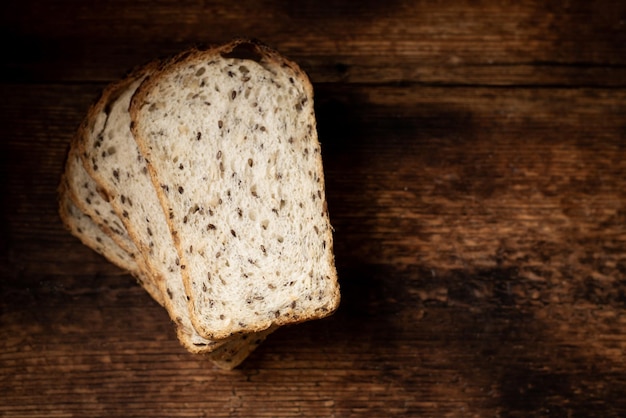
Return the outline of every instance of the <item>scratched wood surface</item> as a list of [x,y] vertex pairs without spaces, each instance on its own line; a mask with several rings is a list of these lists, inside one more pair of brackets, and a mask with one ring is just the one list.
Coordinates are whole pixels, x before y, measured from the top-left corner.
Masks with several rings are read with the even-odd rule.
[[[626,28],[626,3],[618,1],[361,1],[110,1],[106,2],[10,0],[0,6],[0,33],[4,42],[0,70],[0,215],[0,417],[192,416],[351,417],[393,416],[460,417],[613,417],[626,416]],[[331,318],[278,330],[239,368],[230,372],[214,369],[206,359],[186,353],[177,341],[166,313],[126,274],[86,248],[64,230],[56,213],[56,189],[69,140],[89,105],[105,85],[140,63],[193,45],[226,41],[238,35],[260,38],[300,63],[313,81],[342,296],[341,308]]]

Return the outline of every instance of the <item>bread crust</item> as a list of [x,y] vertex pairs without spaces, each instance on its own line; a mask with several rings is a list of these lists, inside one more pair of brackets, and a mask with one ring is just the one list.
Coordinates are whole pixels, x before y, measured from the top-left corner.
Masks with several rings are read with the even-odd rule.
[[[192,49],[181,53],[171,59],[143,82],[134,95],[130,103],[131,130],[139,148],[148,162],[148,168],[153,184],[165,213],[168,213],[168,199],[160,184],[159,175],[152,161],[154,157],[148,142],[139,128],[142,122],[141,115],[142,108],[148,103],[147,97],[166,76],[174,74],[182,68],[189,65],[235,55],[243,48],[251,52],[256,62],[276,68],[290,69],[305,89],[307,98],[311,101],[311,112],[308,122],[315,132],[314,141],[319,149],[315,127],[315,118],[312,110],[313,88],[304,71],[295,63],[287,59],[269,47],[255,40],[237,39],[227,44],[203,49]],[[332,271],[327,278],[329,282],[334,283],[332,293],[325,295],[327,302],[323,308],[306,312],[299,311],[296,316],[288,310],[283,311],[277,318],[262,321],[237,328],[216,330],[209,327],[194,313],[195,298],[188,269],[182,272],[187,293],[190,297],[191,318],[197,331],[203,336],[210,339],[222,339],[239,332],[260,332],[272,327],[322,318],[333,313],[338,306],[340,298],[339,289],[332,251],[333,239],[330,226],[326,230],[324,241],[329,247],[331,256],[329,262],[332,266]],[[324,181],[321,157],[317,160],[316,171],[320,179],[320,198],[325,199]],[[186,256],[179,242],[175,242],[177,251],[183,265],[187,264]],[[176,224],[166,215],[170,230],[173,235],[177,234]],[[328,219],[326,204],[322,216]]]

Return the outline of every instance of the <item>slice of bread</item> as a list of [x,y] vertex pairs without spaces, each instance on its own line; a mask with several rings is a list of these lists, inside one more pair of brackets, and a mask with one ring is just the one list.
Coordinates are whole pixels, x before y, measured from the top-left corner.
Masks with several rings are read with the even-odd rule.
[[238,333],[258,332],[273,327],[327,316],[337,308],[340,298],[332,248],[332,233],[326,206],[322,164],[313,106],[313,90],[307,77],[297,65],[257,42],[238,40],[221,47],[184,52],[146,79],[134,95],[130,105],[131,129],[144,158],[176,246],[194,328],[206,339],[222,339]]

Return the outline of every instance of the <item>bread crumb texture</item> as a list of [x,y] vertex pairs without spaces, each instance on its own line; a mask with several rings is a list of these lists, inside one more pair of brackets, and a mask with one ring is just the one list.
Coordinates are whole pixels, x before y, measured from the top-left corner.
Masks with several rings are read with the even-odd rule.
[[209,338],[222,338],[233,333],[246,332],[328,315],[338,306],[339,293],[332,249],[332,235],[326,206],[320,145],[317,138],[311,86],[305,74],[294,64],[267,50],[253,45],[260,53],[254,60],[229,57],[223,50],[195,51],[172,63],[141,86],[131,105],[132,129],[138,144],[146,157],[177,247],[194,322],[200,333]]

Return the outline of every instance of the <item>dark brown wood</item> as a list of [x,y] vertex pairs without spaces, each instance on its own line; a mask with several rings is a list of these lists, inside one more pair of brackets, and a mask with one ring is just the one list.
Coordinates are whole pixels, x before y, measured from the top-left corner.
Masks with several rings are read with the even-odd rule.
[[45,0],[5,0],[0,22],[6,44],[3,71],[6,78],[33,81],[114,80],[134,66],[164,55],[172,54],[190,45],[220,43],[237,36],[256,37],[274,46],[300,63],[317,82],[385,83],[398,81],[445,84],[585,85],[624,86],[626,78],[624,7],[620,1],[583,2],[539,1],[528,0],[512,4],[508,2],[455,0],[445,2],[401,0],[352,2],[336,0],[323,5],[314,0],[296,2],[248,1],[229,3],[218,1],[167,1],[161,2],[116,0],[87,4],[80,0],[51,1]]
[[[405,1],[367,2],[168,2],[127,1],[95,2],[5,1],[0,22],[6,45],[0,76],[1,229],[0,234],[0,417],[290,416],[615,417],[626,415],[626,74],[626,3],[614,1],[586,2]],[[56,212],[56,189],[68,144],[87,108],[106,84],[139,63],[195,43],[224,41],[236,35],[255,36],[270,43],[300,62],[314,81],[319,131],[326,172],[328,205],[335,230],[335,250],[342,290],[342,306],[332,318],[277,330],[239,369],[229,372],[214,369],[206,359],[187,353],[179,344],[167,315],[129,276],[89,250],[64,231]]]

